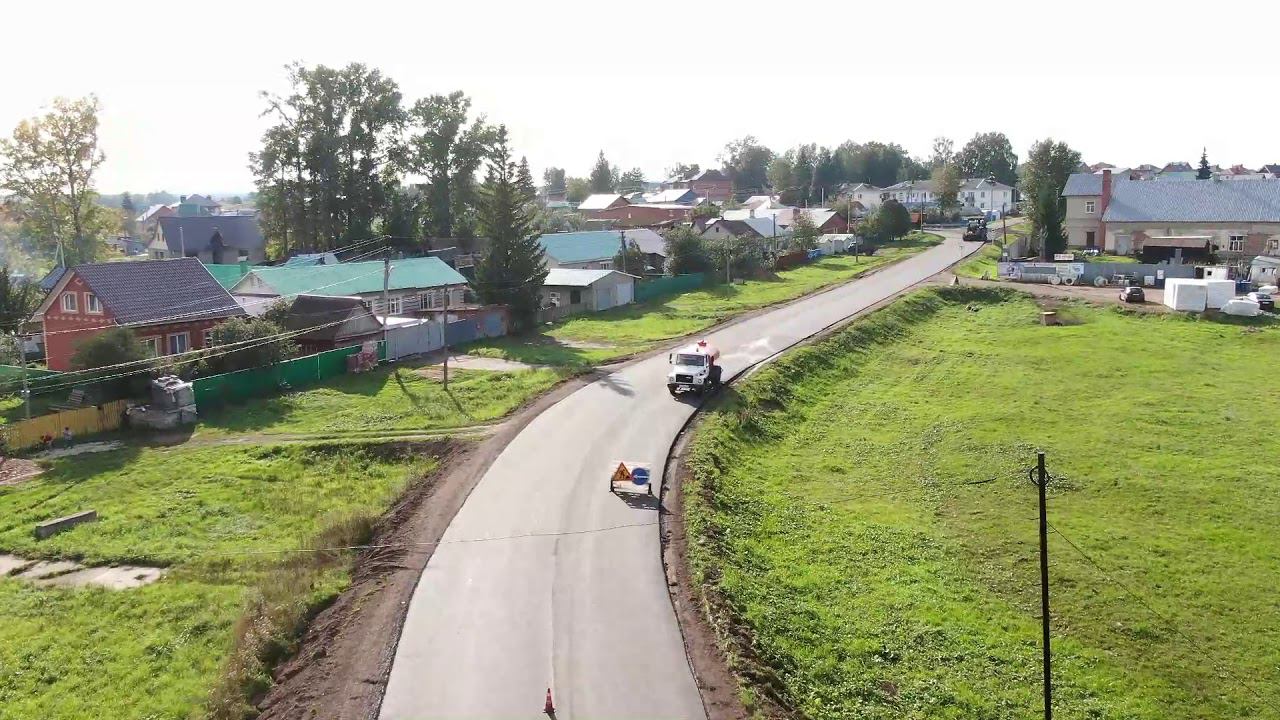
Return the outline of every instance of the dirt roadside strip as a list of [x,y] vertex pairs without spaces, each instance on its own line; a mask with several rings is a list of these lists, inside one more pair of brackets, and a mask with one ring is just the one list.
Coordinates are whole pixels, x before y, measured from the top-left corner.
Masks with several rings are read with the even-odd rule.
[[[402,548],[366,551],[357,557],[350,587],[311,620],[295,654],[275,669],[274,684],[256,703],[262,719],[327,718],[338,720],[376,720],[410,600],[437,543],[472,490],[507,444],[543,411],[583,387],[628,364],[665,352],[663,345],[615,361],[565,381],[497,425],[491,434],[478,442],[466,443],[438,437],[441,464],[437,471],[407,492],[376,526],[370,545],[412,545],[415,549]],[[690,336],[711,332],[873,275],[895,265],[895,261],[843,282],[836,283],[791,300],[746,312]],[[729,682],[720,691],[736,694],[736,684]]]

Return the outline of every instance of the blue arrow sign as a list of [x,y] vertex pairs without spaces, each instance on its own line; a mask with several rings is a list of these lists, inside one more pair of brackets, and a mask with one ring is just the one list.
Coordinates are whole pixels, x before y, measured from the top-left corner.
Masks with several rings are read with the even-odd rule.
[[631,470],[633,483],[636,485],[645,485],[649,483],[650,475],[648,468],[640,467],[636,467]]

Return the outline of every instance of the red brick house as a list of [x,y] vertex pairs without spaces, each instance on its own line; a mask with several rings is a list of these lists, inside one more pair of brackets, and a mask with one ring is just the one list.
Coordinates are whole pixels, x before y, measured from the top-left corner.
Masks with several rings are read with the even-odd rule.
[[56,371],[71,370],[71,359],[80,343],[112,326],[129,326],[156,355],[168,355],[206,347],[212,327],[230,317],[246,315],[244,311],[196,258],[87,264],[74,267],[63,274],[32,318],[42,323],[48,369]]
[[699,198],[706,198],[713,202],[724,202],[732,197],[732,182],[722,171],[714,169],[708,169],[702,171],[690,178],[671,182],[671,188],[687,188],[694,191]]
[[591,220],[611,220],[614,227],[648,227],[686,222],[690,219],[694,208],[690,205],[674,204],[658,204],[645,204],[623,205],[593,213]]

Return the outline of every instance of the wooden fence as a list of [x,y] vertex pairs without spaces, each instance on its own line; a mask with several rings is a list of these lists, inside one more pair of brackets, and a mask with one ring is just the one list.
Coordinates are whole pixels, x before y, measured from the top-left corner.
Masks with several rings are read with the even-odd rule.
[[100,405],[59,412],[0,426],[6,447],[10,452],[39,446],[42,436],[48,435],[60,441],[64,428],[70,428],[76,438],[121,428],[128,400],[117,400]]

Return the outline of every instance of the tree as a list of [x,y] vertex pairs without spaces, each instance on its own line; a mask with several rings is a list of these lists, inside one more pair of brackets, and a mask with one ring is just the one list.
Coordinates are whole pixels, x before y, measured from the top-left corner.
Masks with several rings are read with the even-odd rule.
[[833,153],[842,170],[842,179],[847,182],[864,182],[881,187],[892,185],[900,179],[904,179],[904,168],[909,165],[910,160],[905,150],[895,143],[870,142],[863,144],[847,141],[837,147]]
[[1040,239],[1042,259],[1051,260],[1055,254],[1063,252],[1067,245],[1067,238],[1063,226],[1063,213],[1061,207],[1060,190],[1049,184],[1043,184],[1034,207],[1033,225],[1037,230],[1037,234]]
[[544,171],[543,176],[544,188],[547,193],[561,193],[567,190],[565,170],[563,168],[549,167]]
[[975,135],[961,150],[955,158],[963,178],[984,178],[993,177],[999,182],[1016,187],[1018,180],[1018,158],[1006,136],[999,132],[988,132]]
[[871,218],[864,222],[861,232],[870,242],[887,242],[903,236],[912,229],[912,224],[909,211],[898,200],[890,199],[881,205]]
[[767,171],[774,154],[770,149],[760,144],[754,136],[747,135],[740,139],[727,143],[718,159],[723,164],[725,172],[731,180],[734,193],[742,195],[764,193],[768,183]]
[[765,256],[763,246],[759,240],[730,235],[706,241],[706,250],[712,265],[710,269],[711,279],[717,282],[753,276],[760,270]]
[[[73,370],[91,370],[103,368],[101,372],[87,374],[95,388],[99,399],[111,399],[145,391],[149,364],[142,361],[150,360],[151,352],[138,340],[131,328],[119,326],[104,330],[80,343],[71,358],[71,365]],[[133,363],[124,368],[113,367],[127,363]],[[109,377],[126,373],[123,377]]]
[[953,162],[949,162],[935,168],[932,173],[934,188],[938,196],[939,207],[944,213],[959,207],[959,193],[962,182],[958,166]]
[[508,305],[513,324],[519,332],[533,326],[539,306],[541,287],[548,273],[543,250],[533,230],[528,210],[532,198],[519,186],[517,169],[511,158],[507,143],[505,127],[500,127],[496,135],[485,183],[481,190],[479,213],[479,227],[489,240],[489,247],[476,269],[476,287],[483,302]]
[[932,147],[932,153],[929,162],[930,169],[935,170],[939,168],[952,163],[955,158],[954,146],[954,142],[950,139],[943,136],[939,136],[934,139]]
[[541,234],[559,232],[569,232],[582,230],[585,226],[585,220],[581,214],[563,209],[537,208],[534,214],[533,226],[536,233]]
[[570,177],[566,183],[566,200],[571,203],[579,203],[586,199],[591,193],[590,183],[586,179]]
[[[282,324],[263,318],[244,318],[234,317],[212,327],[212,353],[200,360],[197,371],[199,375],[212,375],[271,365],[287,360],[297,350],[292,338],[277,338],[284,330]],[[241,349],[218,352],[217,347],[233,345]]]
[[0,140],[0,188],[13,194],[10,203],[27,234],[35,239],[44,253],[51,256],[61,244],[68,264],[91,262],[99,255],[104,236],[115,225],[114,216],[95,202],[94,174],[106,157],[98,146],[98,114],[100,106],[96,96],[73,100],[56,98],[52,109],[43,116],[22,121],[14,130],[10,139]]
[[[416,187],[402,187],[391,188],[388,195],[388,204],[376,226],[377,234],[387,236],[388,245],[411,251],[416,250],[423,244],[422,229],[424,206],[424,200],[421,191]],[[356,249],[356,253],[364,251]]]
[[[1034,235],[1040,235],[1042,228],[1036,223],[1039,215],[1035,206],[1043,197],[1057,197],[1065,186],[1066,180],[1081,164],[1081,154],[1061,142],[1055,142],[1051,137],[1033,144],[1030,150],[1027,161],[1022,167],[1021,190],[1025,205],[1032,206],[1023,209],[1032,220],[1032,230]],[[1043,191],[1045,187],[1052,188],[1052,195]]]
[[790,241],[790,247],[794,250],[806,252],[816,248],[820,234],[808,212],[802,211],[796,211],[792,227],[792,235]]
[[618,171],[609,164],[601,150],[595,163],[589,175],[588,182],[591,194],[613,193],[618,184]]
[[638,167],[627,171],[622,174],[619,179],[618,188],[619,192],[627,193],[640,191],[644,189],[644,172]]
[[678,163],[666,169],[665,173],[667,178],[675,180],[686,180],[696,175],[700,172],[700,167],[698,163],[691,164]]
[[120,204],[122,219],[122,226],[125,233],[131,237],[135,235],[136,229],[136,223],[137,209],[133,199],[130,193],[126,191],[121,196]]
[[37,283],[23,281],[14,281],[10,268],[6,263],[0,270],[0,327],[7,329],[15,328],[29,320],[43,298]]
[[613,266],[622,272],[643,277],[646,273],[647,255],[643,253],[636,242],[625,237],[625,231],[623,231],[619,251],[613,259]]
[[703,238],[696,234],[692,228],[687,226],[679,226],[668,231],[664,239],[667,261],[667,271],[670,276],[705,272],[711,269],[711,263]]
[[263,231],[283,255],[296,249],[328,250],[370,237],[374,223],[386,210],[392,190],[399,186],[399,172],[404,160],[402,133],[406,120],[397,83],[362,64],[354,63],[343,68],[286,66],[292,90],[287,96],[262,95],[267,105],[263,115],[275,118],[276,123],[264,131],[261,150],[250,154],[250,166],[254,174]]
[[537,188],[535,184],[528,164],[527,157],[522,156],[517,169],[517,175],[516,180],[521,191],[532,201],[536,196],[537,192]]
[[1212,178],[1213,176],[1212,170],[1207,159],[1207,149],[1202,148],[1202,155],[1200,159],[1199,167],[1196,176],[1198,180],[1207,180]]
[[470,237],[474,234],[473,219],[479,200],[476,187],[476,175],[485,159],[495,147],[497,132],[480,116],[468,123],[471,102],[461,90],[445,95],[437,94],[417,101],[410,111],[414,131],[410,137],[410,167],[428,178],[426,221],[429,235],[436,237]]

